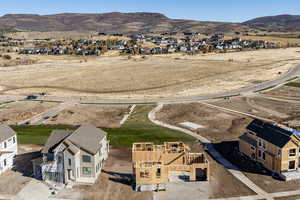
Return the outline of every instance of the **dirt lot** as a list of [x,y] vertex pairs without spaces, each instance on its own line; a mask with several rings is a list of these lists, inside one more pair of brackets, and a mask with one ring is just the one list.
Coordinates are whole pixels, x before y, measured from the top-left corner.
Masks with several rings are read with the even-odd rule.
[[201,135],[205,137],[213,142],[220,142],[226,140],[234,140],[243,134],[244,128],[251,120],[251,119],[236,115],[228,113],[220,112],[219,110],[213,109],[198,103],[193,103],[189,104],[183,104],[165,105],[160,113],[156,116],[161,120],[174,125],[178,126],[178,123],[189,121],[198,124],[204,127],[196,130]]
[[61,112],[55,117],[50,119],[45,122],[47,124],[55,124],[76,125],[80,125],[84,123],[91,123],[98,127],[113,128],[120,127],[120,122],[125,114],[129,111],[129,106],[125,105],[117,105],[111,106],[103,105],[89,104],[91,105],[85,104],[81,104],[74,107],[65,110]]
[[[299,87],[283,86],[281,87],[280,87],[270,91],[264,92],[264,95],[273,96],[273,97],[290,98],[300,98],[300,89]],[[292,82],[296,82],[300,83],[300,79],[296,80]]]
[[[26,94],[34,92],[46,92],[51,95],[68,96],[95,96],[104,98],[137,98],[154,97],[189,96],[193,95],[217,93],[235,89],[278,77],[280,72],[283,73],[287,71],[297,63],[300,59],[299,48],[291,48],[287,49],[277,49],[229,53],[221,54],[214,54],[190,56],[179,54],[164,55],[158,56],[135,57],[129,59],[125,56],[78,57],[74,56],[49,56],[33,55],[29,57],[34,60],[38,60],[37,64],[23,66],[21,65],[12,67],[0,68],[0,76],[5,76],[6,78],[0,80],[0,87],[4,88],[2,92],[13,94]],[[267,72],[268,76],[264,76]]]
[[299,200],[300,199],[300,195],[296,195],[298,196],[285,197],[275,198],[275,200]]
[[57,103],[52,103],[46,102],[40,103],[42,102],[28,101],[19,101],[21,102],[16,102],[0,105],[0,122],[3,123],[12,125],[23,120],[25,120],[45,111],[48,109],[53,107],[57,105]]
[[222,100],[217,100],[210,102],[212,104],[242,112],[248,113],[257,116],[270,119],[275,121],[279,123],[285,124],[298,129],[300,128],[300,123],[299,118],[300,108],[299,103],[291,103],[287,102],[268,99],[260,97],[253,97],[249,98],[243,97],[239,97],[235,98],[232,98],[228,100],[220,99]]
[[152,192],[135,192],[132,188],[130,181],[131,173],[132,175],[131,152],[131,148],[123,148],[111,148],[109,157],[107,161],[99,178],[95,184],[91,186],[78,186],[82,193],[84,199],[91,200],[99,200],[97,199],[106,200],[116,200],[114,199],[123,200],[152,200]]

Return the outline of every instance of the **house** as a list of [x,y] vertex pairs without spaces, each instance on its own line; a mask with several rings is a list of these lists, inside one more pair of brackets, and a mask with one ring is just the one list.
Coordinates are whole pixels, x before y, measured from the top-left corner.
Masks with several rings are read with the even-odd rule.
[[293,179],[300,179],[300,140],[299,133],[288,128],[279,125],[273,124],[256,119],[251,122],[247,127],[247,132],[239,138],[239,150],[245,155],[262,164],[267,168],[280,176],[287,181]]
[[42,156],[43,157],[33,160],[33,169],[34,175],[37,179],[41,179],[47,181],[66,184],[83,183],[88,183],[93,184],[100,174],[103,165],[108,156],[109,147],[109,143],[107,139],[107,135],[104,131],[89,124],[81,125],[76,131],[64,130],[57,130],[52,132],[41,152]]
[[132,150],[133,174],[135,182],[135,190],[138,191],[146,191],[144,190],[153,191],[166,190],[166,183],[170,180],[174,179],[174,174],[179,173],[185,177],[189,181],[193,181],[208,180],[209,169],[209,165],[208,161],[203,153],[192,153],[188,146],[181,142],[166,142],[162,145],[155,145],[152,143],[134,143]]
[[17,154],[17,139],[16,132],[6,125],[0,125],[0,174],[7,170],[12,168],[13,166],[13,160],[14,158]]

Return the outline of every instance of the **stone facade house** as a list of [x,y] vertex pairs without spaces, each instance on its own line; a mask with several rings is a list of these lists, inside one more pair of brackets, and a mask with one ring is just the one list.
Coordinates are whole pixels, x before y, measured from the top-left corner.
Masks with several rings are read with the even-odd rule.
[[41,152],[43,156],[32,161],[33,165],[34,176],[39,179],[46,181],[68,184],[81,183],[94,183],[97,179],[101,172],[102,167],[108,156],[109,144],[106,132],[89,124],[81,125],[76,131],[64,130],[57,130],[52,132]]
[[17,154],[17,139],[16,132],[6,125],[0,125],[0,174],[7,170],[12,168],[13,166],[13,160],[14,158]]

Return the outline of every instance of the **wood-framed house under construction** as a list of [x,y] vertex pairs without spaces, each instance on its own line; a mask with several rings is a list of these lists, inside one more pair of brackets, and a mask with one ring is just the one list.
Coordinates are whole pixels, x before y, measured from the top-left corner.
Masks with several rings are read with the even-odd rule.
[[245,155],[262,164],[267,168],[282,177],[285,181],[296,179],[300,179],[300,133],[294,130],[282,126],[277,124],[273,124],[256,119],[251,122],[247,127],[247,132],[239,138],[239,150]]
[[180,173],[183,174],[183,173],[187,176],[189,181],[199,181],[208,180],[209,174],[209,163],[204,154],[202,153],[192,153],[189,147],[182,142],[166,142],[162,145],[155,145],[152,143],[134,143],[132,150],[133,172],[135,180],[135,187],[136,191],[155,190],[166,190],[166,183],[170,180],[172,175]]

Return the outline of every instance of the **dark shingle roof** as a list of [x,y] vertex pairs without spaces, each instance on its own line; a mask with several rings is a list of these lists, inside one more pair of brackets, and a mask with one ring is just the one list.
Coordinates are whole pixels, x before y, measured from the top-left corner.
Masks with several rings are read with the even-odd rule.
[[43,149],[42,148],[42,153],[44,154],[49,153],[56,147],[66,138],[71,135],[73,131],[69,130],[54,130],[49,137]]
[[256,133],[257,137],[261,138],[281,148],[287,144],[291,139],[291,137],[293,134],[293,133],[289,131],[274,125],[270,123],[255,119],[247,126],[247,129],[251,131]]
[[77,146],[85,150],[94,155],[95,154],[97,153],[100,147],[100,143],[102,140],[107,134],[107,133],[100,129],[92,125],[88,124],[85,124],[81,126],[70,135],[67,139],[68,140]]
[[10,138],[14,136],[15,134],[16,136],[16,132],[13,129],[6,125],[2,124],[0,124],[0,142],[1,142]]
[[257,141],[255,141],[255,140],[251,138],[246,135],[243,135],[238,138],[248,143],[248,144],[252,144],[250,145],[257,147]]

